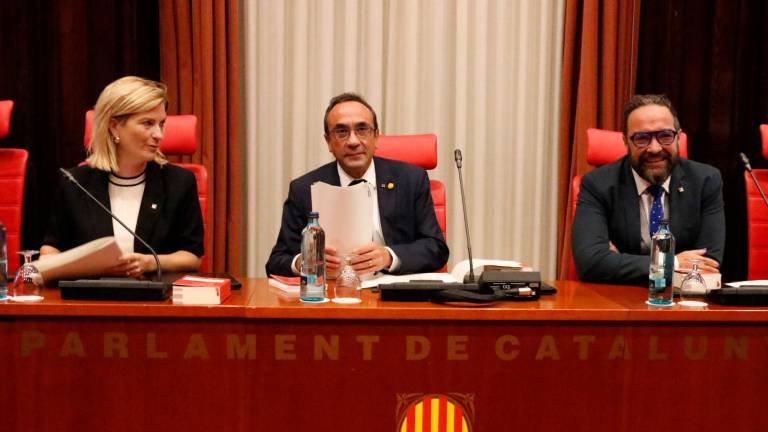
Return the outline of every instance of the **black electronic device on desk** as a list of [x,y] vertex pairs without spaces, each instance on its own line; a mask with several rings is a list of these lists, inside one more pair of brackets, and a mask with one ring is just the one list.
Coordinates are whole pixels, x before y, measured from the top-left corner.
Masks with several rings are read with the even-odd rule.
[[137,301],[160,301],[168,299],[172,290],[171,283],[161,281],[139,280],[128,278],[115,278],[106,277],[97,279],[63,280],[58,282],[62,299],[75,300]]
[[708,292],[706,297],[711,302],[722,305],[731,306],[768,306],[768,286],[762,285],[747,285],[745,284],[738,287],[730,287],[726,286],[719,289],[713,289]]
[[422,301],[445,302],[489,303],[499,301],[523,301],[538,300],[540,293],[541,284],[539,272],[501,271],[485,271],[477,283],[448,283],[436,281],[419,281],[385,284],[378,285],[382,301]]

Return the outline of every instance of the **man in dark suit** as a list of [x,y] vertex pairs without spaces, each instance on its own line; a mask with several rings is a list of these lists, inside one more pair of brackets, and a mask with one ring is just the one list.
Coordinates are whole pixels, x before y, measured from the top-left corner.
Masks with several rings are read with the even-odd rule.
[[[373,210],[374,240],[351,251],[353,268],[361,274],[383,271],[399,274],[435,271],[444,266],[448,257],[448,249],[436,219],[426,172],[421,168],[397,161],[374,157],[379,133],[376,113],[361,96],[353,93],[344,93],[331,99],[325,114],[324,125],[326,142],[336,161],[322,166],[292,181],[289,187],[288,197],[284,203],[281,229],[266,266],[267,274],[286,275],[298,275],[300,270],[301,232],[307,222],[311,207],[310,186],[318,180],[336,186],[347,186],[356,181],[364,180],[370,184],[372,192],[378,203]],[[333,277],[340,269],[341,259],[333,245],[326,245],[326,265],[328,277]]]
[[572,244],[576,269],[581,280],[588,281],[633,284],[647,284],[650,261],[649,257],[652,233],[659,218],[654,219],[653,214],[670,220],[671,230],[676,240],[676,264],[681,267],[690,267],[689,259],[700,259],[699,268],[710,271],[718,271],[723,255],[725,239],[725,224],[721,176],[718,170],[711,166],[678,157],[680,123],[669,99],[662,95],[635,95],[624,108],[624,138],[627,148],[627,155],[614,163],[598,168],[584,176],[581,184],[573,227]]

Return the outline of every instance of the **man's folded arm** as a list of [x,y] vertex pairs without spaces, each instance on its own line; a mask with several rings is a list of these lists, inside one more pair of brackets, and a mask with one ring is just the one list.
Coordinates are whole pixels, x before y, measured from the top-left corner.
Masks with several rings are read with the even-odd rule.
[[610,251],[609,246],[610,239],[605,207],[594,192],[594,186],[589,178],[584,176],[581,186],[572,231],[572,247],[574,260],[579,279],[583,281],[593,282],[642,283],[648,278],[650,259],[648,255],[639,255]]

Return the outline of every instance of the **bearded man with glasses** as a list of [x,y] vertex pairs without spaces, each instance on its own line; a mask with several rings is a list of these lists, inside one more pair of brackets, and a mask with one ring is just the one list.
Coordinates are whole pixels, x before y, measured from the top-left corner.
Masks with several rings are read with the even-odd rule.
[[636,95],[625,105],[623,133],[628,155],[615,162],[596,169],[584,176],[580,188],[573,226],[572,245],[574,260],[579,278],[584,281],[647,285],[650,260],[651,239],[660,218],[669,219],[672,232],[676,240],[676,267],[690,268],[689,259],[700,259],[699,268],[717,273],[722,262],[725,240],[725,222],[721,174],[714,167],[679,157],[679,144],[680,124],[670,100],[665,95]]
[[[310,186],[319,181],[332,185],[344,187],[364,181],[368,183],[377,205],[373,212],[374,239],[352,251],[351,265],[361,275],[382,271],[397,274],[435,272],[446,264],[449,252],[435,215],[427,173],[422,168],[398,161],[374,157],[379,133],[376,113],[360,95],[353,93],[343,93],[333,98],[326,109],[324,121],[325,142],[335,161],[322,166],[292,181],[289,187],[289,193],[283,207],[282,222],[276,243],[266,264],[267,274],[291,276],[298,275],[300,264],[301,232],[307,222],[312,207]],[[326,270],[328,277],[335,277],[341,266],[341,259],[333,245],[326,245]]]

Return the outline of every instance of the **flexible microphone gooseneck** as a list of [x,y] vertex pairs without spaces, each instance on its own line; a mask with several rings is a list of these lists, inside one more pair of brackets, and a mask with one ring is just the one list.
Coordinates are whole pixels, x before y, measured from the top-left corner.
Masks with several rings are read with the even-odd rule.
[[745,168],[748,172],[760,194],[764,203],[768,208],[768,200],[755,176],[754,176],[750,162],[747,156],[743,152],[739,154],[740,158]]
[[472,252],[468,222],[468,216],[466,206],[465,193],[461,168],[463,159],[462,154],[460,149],[454,149],[454,155],[459,177],[463,212],[464,221],[469,261],[469,274],[464,279],[464,283],[474,283],[478,281],[475,278],[472,257]]
[[157,281],[161,281],[162,273],[160,266],[160,261],[158,255],[152,247],[132,230],[96,198],[76,180],[72,174],[64,168],[60,168],[59,170],[68,180],[74,184],[101,208],[111,216],[116,221],[121,225],[135,238],[148,249],[153,256],[156,263],[157,270],[156,271]]

